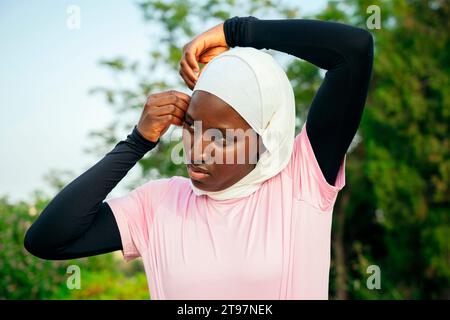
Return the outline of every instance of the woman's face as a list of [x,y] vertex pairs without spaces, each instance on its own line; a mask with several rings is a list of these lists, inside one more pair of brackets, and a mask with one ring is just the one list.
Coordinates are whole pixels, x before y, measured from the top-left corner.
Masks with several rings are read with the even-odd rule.
[[207,191],[218,191],[228,188],[252,171],[256,165],[258,152],[262,153],[263,147],[258,135],[250,126],[234,109],[221,99],[206,91],[196,90],[192,96],[185,117],[185,122],[183,126],[183,145],[188,160],[187,169],[192,182],[197,188]]

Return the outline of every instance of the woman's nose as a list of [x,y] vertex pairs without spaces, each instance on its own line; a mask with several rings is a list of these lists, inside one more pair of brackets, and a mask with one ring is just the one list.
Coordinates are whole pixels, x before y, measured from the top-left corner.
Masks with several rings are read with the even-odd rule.
[[205,163],[207,156],[203,153],[206,148],[207,140],[206,142],[203,138],[203,134],[193,134],[195,135],[191,136],[193,142],[191,144],[191,159],[192,163],[196,164],[200,164]]

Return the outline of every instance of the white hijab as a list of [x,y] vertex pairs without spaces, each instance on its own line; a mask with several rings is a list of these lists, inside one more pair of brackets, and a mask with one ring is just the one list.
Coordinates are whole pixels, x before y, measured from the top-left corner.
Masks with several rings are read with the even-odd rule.
[[233,107],[261,137],[266,150],[261,156],[254,169],[240,180],[226,189],[212,192],[199,189],[191,182],[191,186],[196,196],[205,194],[216,200],[223,200],[248,196],[260,188],[263,182],[275,176],[286,166],[290,159],[293,147],[295,131],[295,105],[294,94],[289,80],[284,71],[271,55],[251,47],[234,47],[213,58],[203,69],[193,91],[202,90],[213,94]]

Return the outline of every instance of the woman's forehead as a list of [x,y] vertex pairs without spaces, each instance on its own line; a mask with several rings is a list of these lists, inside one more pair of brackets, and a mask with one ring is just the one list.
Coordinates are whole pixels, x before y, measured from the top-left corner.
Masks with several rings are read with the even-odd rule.
[[187,113],[190,118],[194,121],[201,121],[209,127],[226,128],[250,128],[249,124],[245,121],[239,113],[227,103],[215,95],[205,91],[197,90],[192,95]]

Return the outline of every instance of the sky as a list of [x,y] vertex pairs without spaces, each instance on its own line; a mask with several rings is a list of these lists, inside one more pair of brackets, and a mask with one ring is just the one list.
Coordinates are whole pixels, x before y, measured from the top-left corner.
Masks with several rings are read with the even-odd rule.
[[[0,5],[0,113],[0,196],[7,195],[11,201],[28,200],[37,188],[51,194],[52,190],[42,177],[53,169],[69,170],[78,176],[101,159],[82,150],[93,145],[88,136],[89,132],[102,129],[113,119],[114,115],[101,94],[89,95],[88,90],[98,86],[115,87],[111,71],[99,65],[99,60],[123,56],[133,60],[147,61],[147,52],[157,44],[151,41],[155,28],[144,21],[136,1],[78,0],[69,1],[43,0],[1,0]],[[323,8],[327,1],[295,1],[306,15]],[[116,196],[124,192],[124,186],[136,173],[136,165],[111,194]],[[69,10],[73,4],[79,9],[79,28],[72,28],[71,19],[75,14]],[[248,15],[244,12],[236,15]]]

